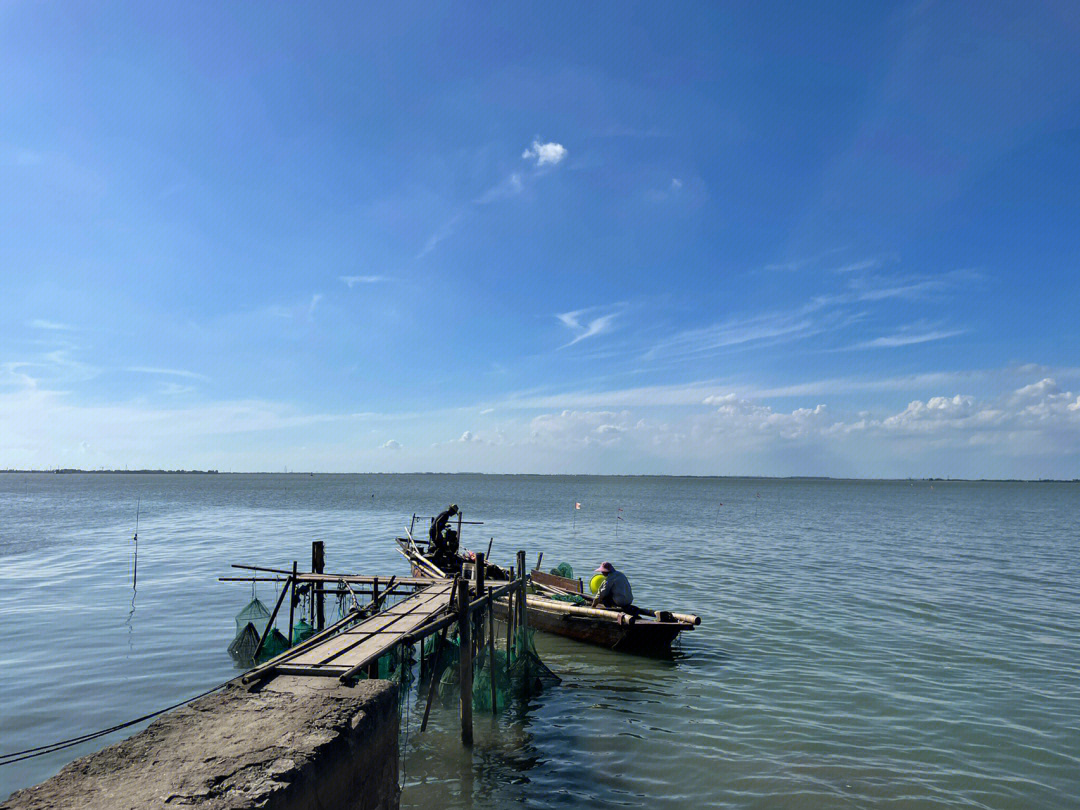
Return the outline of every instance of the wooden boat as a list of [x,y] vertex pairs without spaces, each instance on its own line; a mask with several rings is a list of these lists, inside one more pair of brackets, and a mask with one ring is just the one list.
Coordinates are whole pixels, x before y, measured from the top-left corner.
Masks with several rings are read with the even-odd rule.
[[[528,625],[533,628],[615,650],[655,656],[670,655],[672,642],[683,632],[691,630],[700,623],[700,618],[691,615],[635,608],[637,615],[617,610],[595,608],[571,603],[553,597],[584,596],[582,582],[533,569],[529,576],[530,592],[526,597]],[[397,538],[398,551],[410,562],[412,575],[418,577],[444,578],[454,574],[438,567],[426,553],[426,541],[418,545],[410,526],[406,538]],[[485,577],[489,581],[509,581],[512,571],[487,563]],[[509,602],[496,600],[493,611],[495,618],[505,621]],[[458,555],[463,576],[471,577],[475,562],[462,555]]]

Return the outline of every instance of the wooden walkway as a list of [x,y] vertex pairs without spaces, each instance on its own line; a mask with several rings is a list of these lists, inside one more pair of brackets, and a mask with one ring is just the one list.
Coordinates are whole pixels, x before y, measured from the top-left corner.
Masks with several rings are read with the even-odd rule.
[[447,614],[449,610],[454,584],[452,580],[433,580],[431,584],[402,601],[340,633],[308,647],[298,654],[273,667],[274,674],[289,674],[339,676],[373,662],[398,643],[402,637]]

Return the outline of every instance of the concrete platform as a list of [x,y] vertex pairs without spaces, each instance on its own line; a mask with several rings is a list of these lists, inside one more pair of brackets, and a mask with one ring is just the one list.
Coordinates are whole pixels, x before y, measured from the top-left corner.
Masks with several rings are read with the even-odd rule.
[[0,805],[0,810],[37,810],[67,808],[94,810],[189,807],[220,809],[312,810],[328,808],[355,810],[391,810],[398,807],[398,721],[395,685],[389,682],[363,680],[348,688],[333,678],[279,676],[250,692],[236,684],[156,719],[148,728],[129,739],[72,762],[47,781],[15,793]]

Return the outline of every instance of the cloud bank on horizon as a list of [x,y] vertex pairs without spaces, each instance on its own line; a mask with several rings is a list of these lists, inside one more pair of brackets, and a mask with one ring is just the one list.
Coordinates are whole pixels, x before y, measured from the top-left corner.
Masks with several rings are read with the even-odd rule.
[[128,8],[116,31],[85,9],[59,21],[31,3],[5,9],[0,68],[9,95],[0,130],[0,254],[0,468],[110,467],[853,476],[1080,477],[1080,326],[1075,314],[1080,298],[1080,170],[1073,135],[1080,127],[1080,18],[1070,7],[970,8],[915,4],[861,10],[790,8],[780,19],[759,8],[638,9],[635,23],[605,5],[565,8],[587,18],[568,32],[557,13],[498,24],[463,7],[419,22],[403,11],[336,6],[320,19],[298,9]]

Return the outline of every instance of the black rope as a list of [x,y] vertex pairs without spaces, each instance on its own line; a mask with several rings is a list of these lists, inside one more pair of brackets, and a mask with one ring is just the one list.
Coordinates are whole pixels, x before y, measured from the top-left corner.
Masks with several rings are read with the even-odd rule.
[[114,726],[98,731],[50,744],[4,754],[0,754],[0,766],[51,753],[101,737],[163,714],[218,691],[230,682],[227,681],[200,694],[182,701],[170,706]]

